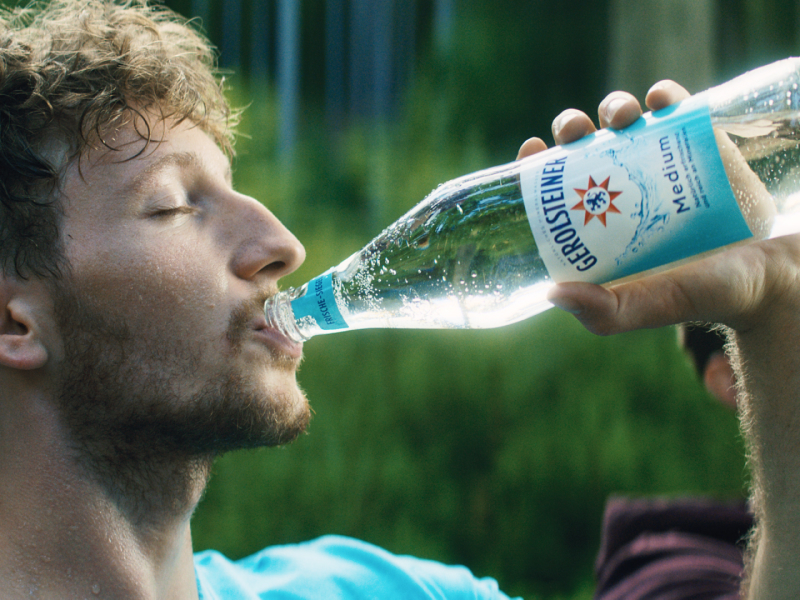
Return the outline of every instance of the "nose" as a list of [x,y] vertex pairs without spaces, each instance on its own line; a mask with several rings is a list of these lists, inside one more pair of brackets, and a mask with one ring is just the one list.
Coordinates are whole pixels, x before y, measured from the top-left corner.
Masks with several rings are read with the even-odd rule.
[[236,226],[240,231],[230,232],[241,240],[232,258],[232,270],[240,278],[250,280],[264,276],[273,282],[297,269],[305,259],[305,249],[298,239],[265,207],[255,199],[242,195],[241,200],[247,210],[242,211]]

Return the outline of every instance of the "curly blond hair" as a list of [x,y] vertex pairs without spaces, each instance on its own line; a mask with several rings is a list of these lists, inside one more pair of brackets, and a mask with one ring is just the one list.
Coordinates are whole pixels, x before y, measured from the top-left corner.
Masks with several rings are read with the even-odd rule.
[[[97,142],[108,146],[101,133],[128,120],[134,112],[145,110],[179,121],[190,120],[209,133],[226,152],[231,153],[236,117],[223,94],[223,81],[216,71],[215,53],[205,38],[185,19],[166,8],[149,4],[146,0],[56,0],[0,12],[0,271],[5,274],[58,278],[64,266],[58,231],[61,209],[57,192],[59,178],[67,164]],[[53,147],[67,148],[67,155],[53,160]],[[149,141],[149,130],[139,134]]]

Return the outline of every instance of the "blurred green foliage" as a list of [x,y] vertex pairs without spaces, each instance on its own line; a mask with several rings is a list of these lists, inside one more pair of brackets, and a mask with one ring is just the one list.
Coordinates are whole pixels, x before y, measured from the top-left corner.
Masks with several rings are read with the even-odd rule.
[[[356,536],[394,551],[468,565],[476,574],[496,577],[505,591],[531,598],[589,598],[603,506],[609,494],[653,495],[707,494],[725,498],[744,496],[743,454],[734,416],[711,400],[677,347],[674,329],[639,332],[603,339],[586,333],[568,315],[552,311],[511,327],[487,331],[359,331],[319,337],[309,341],[299,379],[316,413],[308,433],[288,448],[230,454],[217,462],[209,489],[194,518],[195,549],[214,548],[238,558],[270,544],[294,542],[329,533]],[[478,135],[450,136],[422,89],[402,121],[393,125],[350,127],[331,144],[319,114],[304,114],[307,132],[290,166],[273,153],[277,114],[269,86],[233,90],[238,103],[251,98],[235,165],[237,189],[260,199],[296,232],[308,250],[308,261],[286,284],[300,284],[362,247],[377,231],[367,210],[371,197],[382,198],[380,219],[388,224],[442,181],[514,156],[493,155]]]

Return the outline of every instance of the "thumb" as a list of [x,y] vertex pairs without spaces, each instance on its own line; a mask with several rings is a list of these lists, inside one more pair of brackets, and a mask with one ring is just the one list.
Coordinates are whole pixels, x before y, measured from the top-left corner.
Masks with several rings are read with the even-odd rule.
[[657,273],[605,287],[588,283],[575,282],[556,284],[549,292],[548,301],[573,314],[589,330],[600,335],[608,335],[644,328],[654,328],[692,321],[722,323],[738,330],[746,330],[761,323],[765,317],[777,318],[781,307],[783,313],[796,312],[800,290],[795,291],[791,282],[800,281],[800,236],[787,236],[770,241],[750,243]]
[[695,312],[692,303],[678,283],[669,277],[659,276],[645,285],[640,281],[635,281],[608,288],[595,284],[576,282],[558,284],[548,293],[548,300],[558,307],[572,314],[590,331],[599,335],[610,335],[642,328],[655,328],[687,321],[693,319],[683,316]]

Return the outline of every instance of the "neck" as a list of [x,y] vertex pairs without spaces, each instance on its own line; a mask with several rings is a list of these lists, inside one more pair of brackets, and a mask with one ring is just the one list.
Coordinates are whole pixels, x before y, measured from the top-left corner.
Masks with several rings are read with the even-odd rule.
[[110,597],[124,599],[197,599],[192,553],[189,520],[205,486],[211,459],[153,461],[146,465],[127,460],[127,469],[111,478],[100,468],[75,452],[73,442],[64,433],[56,414],[45,401],[14,402],[14,398],[0,394],[2,417],[0,421],[0,581],[4,582],[4,598]]

